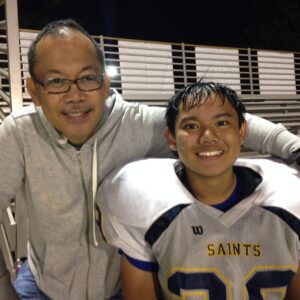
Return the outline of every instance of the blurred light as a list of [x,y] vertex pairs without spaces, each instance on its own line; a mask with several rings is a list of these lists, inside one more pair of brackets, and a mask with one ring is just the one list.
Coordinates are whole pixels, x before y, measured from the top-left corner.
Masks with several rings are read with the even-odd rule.
[[106,70],[110,77],[114,77],[115,76],[118,74],[117,69],[116,67],[112,66],[108,66]]

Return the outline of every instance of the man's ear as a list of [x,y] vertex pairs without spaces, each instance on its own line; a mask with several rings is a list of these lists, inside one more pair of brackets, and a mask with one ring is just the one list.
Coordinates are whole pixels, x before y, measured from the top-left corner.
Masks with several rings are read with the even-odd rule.
[[246,120],[241,126],[239,130],[240,134],[240,143],[242,144],[244,141],[247,135],[248,129],[248,124]]
[[104,76],[103,78],[104,82],[103,82],[105,97],[105,99],[109,97],[110,93],[110,77],[107,72],[104,72]]
[[29,93],[31,97],[33,102],[36,106],[40,106],[41,104],[38,95],[37,91],[36,86],[32,78],[30,77],[29,76],[26,80],[26,85],[28,92]]
[[164,130],[164,134],[168,142],[169,146],[172,151],[177,151],[177,147],[176,140],[172,133],[171,132],[167,126]]

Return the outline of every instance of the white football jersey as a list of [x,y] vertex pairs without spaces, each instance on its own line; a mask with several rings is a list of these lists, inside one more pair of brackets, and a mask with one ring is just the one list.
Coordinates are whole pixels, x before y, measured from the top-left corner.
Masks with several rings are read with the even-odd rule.
[[[102,215],[102,232],[108,242],[119,248],[128,256],[133,259],[133,263],[138,267],[146,263],[151,267],[158,266],[157,272],[165,299],[203,300],[208,299],[218,300],[267,299],[278,300],[284,298],[286,290],[297,270],[300,257],[300,188],[298,171],[283,164],[263,159],[239,159],[235,164],[239,170],[253,170],[262,180],[252,193],[226,212],[200,202],[187,190],[176,174],[175,169],[181,167],[179,162],[171,159],[148,159],[131,163],[120,169],[113,172],[101,185],[101,198],[98,204]],[[244,181],[243,188],[247,188],[248,183]]]

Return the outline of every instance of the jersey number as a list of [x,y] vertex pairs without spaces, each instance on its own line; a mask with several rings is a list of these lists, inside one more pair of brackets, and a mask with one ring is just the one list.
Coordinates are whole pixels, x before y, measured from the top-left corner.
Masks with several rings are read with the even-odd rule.
[[[171,292],[179,297],[183,296],[185,300],[189,297],[197,298],[198,295],[205,299],[223,300],[232,299],[232,287],[230,282],[218,271],[214,270],[213,272],[197,272],[189,273],[178,271],[171,275],[168,280],[168,288]],[[282,296],[282,300],[286,292],[286,288],[291,282],[295,274],[292,270],[283,270],[256,270],[245,277],[247,278],[244,288],[244,299],[255,300],[264,300],[269,298],[270,293],[276,293]]]

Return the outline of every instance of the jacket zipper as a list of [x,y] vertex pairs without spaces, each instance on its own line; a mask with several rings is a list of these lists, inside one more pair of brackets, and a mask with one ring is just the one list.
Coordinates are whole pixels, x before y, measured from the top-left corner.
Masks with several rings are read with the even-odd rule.
[[88,284],[89,280],[90,264],[90,258],[89,239],[89,210],[88,212],[89,207],[87,201],[88,203],[88,199],[86,191],[84,184],[83,174],[81,162],[80,155],[80,151],[78,150],[77,149],[76,154],[77,158],[80,168],[81,177],[84,190],[85,195],[85,199],[87,208],[87,242],[88,260],[88,268],[86,282],[86,300],[88,300]]

